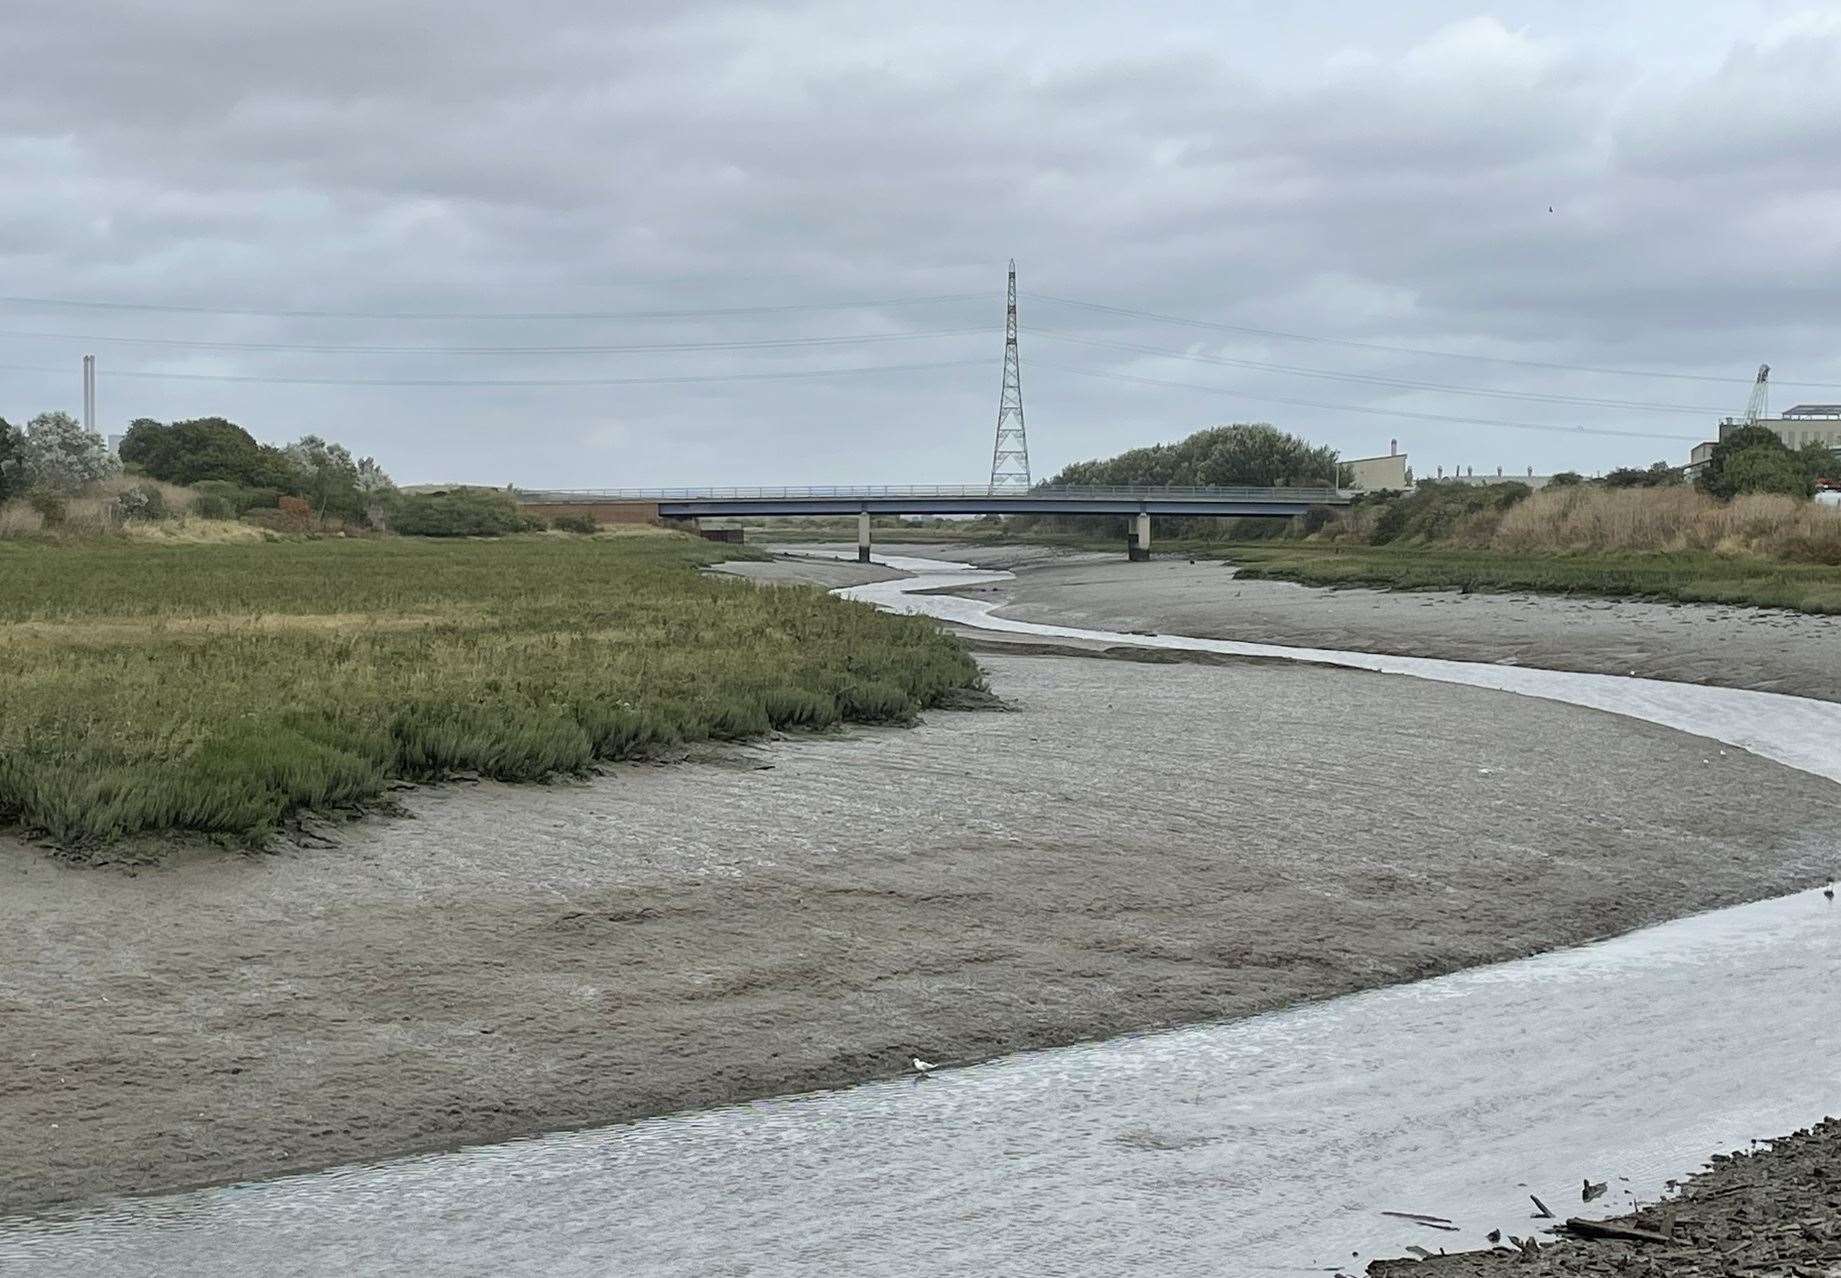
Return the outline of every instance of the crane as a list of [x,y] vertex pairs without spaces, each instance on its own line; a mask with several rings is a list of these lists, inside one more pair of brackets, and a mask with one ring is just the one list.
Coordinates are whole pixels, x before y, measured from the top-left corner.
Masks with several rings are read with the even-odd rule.
[[1722,424],[1731,427],[1752,426],[1768,414],[1769,379],[1770,369],[1769,364],[1761,364],[1756,375],[1750,397],[1743,415],[1737,418],[1728,418]]

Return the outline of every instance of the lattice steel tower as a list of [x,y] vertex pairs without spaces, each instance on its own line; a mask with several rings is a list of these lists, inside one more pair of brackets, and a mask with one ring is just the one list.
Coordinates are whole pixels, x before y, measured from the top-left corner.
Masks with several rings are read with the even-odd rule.
[[1015,261],[1009,264],[1003,379],[996,429],[989,491],[1027,491],[1031,486],[1031,479],[1020,382],[1016,279]]

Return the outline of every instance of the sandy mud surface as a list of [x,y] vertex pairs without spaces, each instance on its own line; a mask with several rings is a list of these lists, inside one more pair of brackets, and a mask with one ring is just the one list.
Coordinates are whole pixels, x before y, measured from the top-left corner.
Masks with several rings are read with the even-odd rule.
[[783,740],[718,763],[624,769],[592,783],[537,787],[462,786],[404,793],[411,815],[350,826],[335,844],[134,871],[73,868],[14,844],[0,852],[0,1213],[85,1196],[233,1180],[896,1074],[912,1053],[953,1061],[1231,1015],[1498,960],[1821,881],[1841,867],[1830,783],[1691,736],[1593,711],[1487,691],[1292,664],[1165,665],[1004,654],[986,658],[993,685],[1015,712],[933,713],[922,727]]
[[1059,557],[1036,548],[941,547],[885,546],[891,553],[932,556],[1018,572],[1017,580],[954,593],[1007,601],[999,615],[1017,620],[1122,631],[1145,630],[1209,638],[1522,665],[1730,686],[1841,701],[1841,619],[1778,610],[1518,594],[1502,595],[1316,588],[1285,582],[1242,580],[1220,562],[1166,558],[1133,565],[1116,556],[1085,553]]

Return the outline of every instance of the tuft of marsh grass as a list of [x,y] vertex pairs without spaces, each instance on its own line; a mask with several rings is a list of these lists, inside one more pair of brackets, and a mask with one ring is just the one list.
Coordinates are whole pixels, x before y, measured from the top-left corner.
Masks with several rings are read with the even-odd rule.
[[978,669],[956,642],[923,619],[896,617],[810,589],[763,590],[697,569],[738,551],[676,536],[439,542],[399,539],[176,545],[127,541],[0,543],[0,822],[81,856],[122,840],[180,832],[257,845],[298,810],[342,808],[371,801],[394,779],[427,780],[466,772],[517,782],[584,772],[598,761],[653,757],[695,740],[729,740],[845,722],[904,722],[957,689],[980,686]]

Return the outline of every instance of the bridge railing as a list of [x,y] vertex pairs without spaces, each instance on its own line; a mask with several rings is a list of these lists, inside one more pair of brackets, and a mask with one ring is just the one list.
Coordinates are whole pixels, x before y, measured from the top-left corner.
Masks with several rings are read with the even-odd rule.
[[884,486],[817,486],[583,489],[571,490],[519,490],[518,499],[535,505],[616,501],[743,501],[874,498],[950,498],[1001,497],[1107,501],[1146,499],[1307,502],[1338,500],[1343,494],[1335,487],[1068,486],[1023,488],[985,485],[892,485]]

